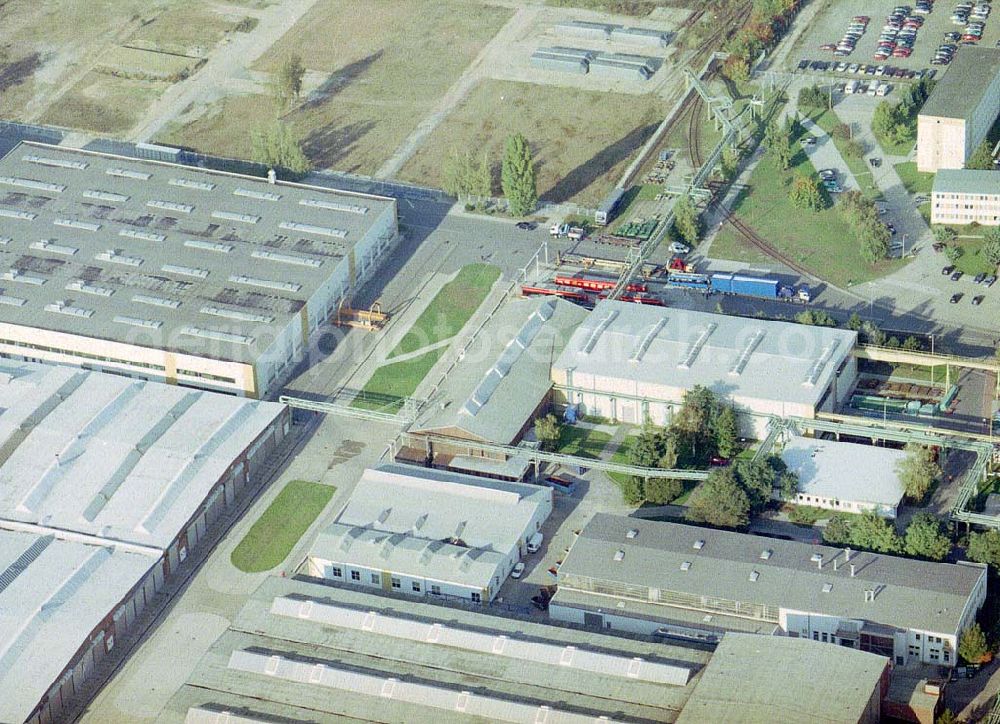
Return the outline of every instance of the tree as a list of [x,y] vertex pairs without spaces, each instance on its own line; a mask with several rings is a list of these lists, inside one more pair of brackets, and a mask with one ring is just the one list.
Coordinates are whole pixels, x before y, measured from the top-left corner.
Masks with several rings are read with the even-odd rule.
[[773,149],[776,161],[781,170],[788,170],[791,166],[791,162],[794,155],[794,150],[790,135],[787,131],[780,134]]
[[853,136],[851,127],[848,123],[836,123],[831,132],[831,136],[840,140],[850,140]]
[[932,228],[932,233],[936,241],[941,242],[946,242],[953,241],[957,236],[955,229],[949,226],[936,226]]
[[817,180],[813,177],[809,177],[804,175],[796,175],[792,183],[789,194],[791,201],[796,207],[817,212],[823,208],[823,200]]
[[961,247],[955,246],[948,246],[945,250],[945,255],[949,261],[953,262],[957,262],[959,258],[963,256],[964,251]]
[[726,146],[723,150],[721,158],[720,171],[723,177],[727,181],[733,179],[736,175],[741,155],[739,149],[735,146]]
[[979,623],[974,623],[962,631],[959,640],[958,653],[961,658],[968,663],[979,663],[989,651],[989,647],[984,633]]
[[902,349],[908,351],[922,351],[923,345],[919,339],[912,335],[908,335],[902,343]]
[[837,326],[836,322],[830,314],[823,310],[806,310],[796,314],[795,319],[796,323],[814,326],[833,327]]
[[281,65],[278,71],[275,90],[277,97],[282,108],[287,107],[293,100],[297,100],[301,93],[305,68],[299,55],[292,53]]
[[934,458],[934,453],[930,448],[912,443],[906,446],[907,457],[899,462],[896,469],[907,497],[917,502],[922,501],[936,479],[943,473]]
[[950,708],[944,708],[935,720],[935,724],[955,724],[956,719],[954,714]]
[[531,151],[526,138],[520,133],[508,136],[505,146],[501,172],[501,183],[504,195],[508,201],[512,213],[516,216],[523,216],[534,211],[538,203],[536,172]]
[[826,526],[823,531],[823,538],[824,542],[834,545],[842,545],[852,543],[852,527],[851,520],[847,514],[838,513],[829,518]]
[[985,233],[985,240],[982,253],[985,258],[993,265],[1000,265],[1000,227],[996,227],[989,230]]
[[460,153],[454,150],[444,159],[442,170],[442,185],[445,192],[458,199],[470,194],[471,189],[469,182],[472,176],[472,159],[469,153]]
[[678,497],[683,491],[683,484],[680,480],[669,478],[661,478],[649,478],[646,482],[644,488],[645,490],[644,497],[647,502],[659,504],[664,504],[669,503]]
[[953,547],[949,537],[942,532],[940,521],[930,513],[919,513],[913,517],[906,529],[904,541],[904,550],[907,555],[939,561],[944,559]]
[[878,222],[878,227],[873,226],[866,228],[861,237],[861,255],[864,260],[872,265],[888,256],[890,233],[883,223]]
[[473,194],[481,199],[485,200],[492,196],[493,186],[493,172],[492,163],[487,152],[484,150],[474,177]]
[[854,547],[878,552],[891,553],[900,553],[903,548],[903,543],[892,522],[871,511],[867,511],[855,518],[851,525],[851,542]]
[[854,331],[858,331],[862,328],[863,322],[860,316],[857,312],[852,312],[847,322],[847,328]]
[[702,522],[718,526],[735,528],[748,525],[751,506],[747,494],[737,479],[735,471],[732,467],[714,468],[708,476],[692,494],[689,500],[686,518],[694,522]]
[[642,481],[632,476],[628,476],[621,481],[621,488],[624,502],[629,505],[639,505],[643,500]]
[[852,139],[845,140],[844,148],[846,156],[854,158],[863,158],[865,151],[865,145],[858,139]]
[[675,469],[677,466],[678,455],[677,444],[675,436],[671,434],[664,434],[661,439],[665,440],[663,447],[663,451],[657,463],[658,467],[665,469]]
[[799,488],[799,479],[796,473],[786,470],[780,474],[778,484],[781,494],[782,499],[787,500],[794,500],[798,494]]
[[1000,569],[1000,531],[992,529],[982,533],[970,532],[967,550],[968,558],[976,562],[987,564]]
[[740,461],[736,466],[736,477],[748,496],[753,511],[758,511],[764,508],[771,500],[778,474],[784,471],[785,465],[778,456],[770,456],[766,459],[757,461],[749,460]]
[[690,197],[685,195],[678,200],[674,207],[675,220],[674,227],[683,240],[693,247],[699,242],[702,231],[699,214]]
[[887,341],[887,334],[871,321],[864,321],[859,331],[866,343],[876,346],[884,346]]
[[723,405],[717,417],[715,430],[716,446],[719,456],[726,458],[732,458],[739,451],[738,428],[736,414],[731,405]]
[[692,458],[706,457],[711,454],[711,447],[714,442],[713,428],[718,404],[715,394],[706,387],[697,385],[684,393],[682,404],[672,423],[672,428],[687,445]]
[[990,142],[985,139],[972,153],[966,163],[966,169],[985,170],[993,170],[993,161]]
[[289,127],[280,121],[271,124],[252,133],[252,156],[253,160],[277,171],[293,175],[301,175],[307,173],[311,167],[310,162],[303,152],[300,144]]
[[550,413],[540,418],[535,418],[535,435],[543,450],[548,451],[556,449],[561,435],[561,425],[556,416]]

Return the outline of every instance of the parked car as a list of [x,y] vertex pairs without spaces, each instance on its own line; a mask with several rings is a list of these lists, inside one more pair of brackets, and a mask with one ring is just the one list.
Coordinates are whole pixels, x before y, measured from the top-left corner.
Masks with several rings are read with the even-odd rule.
[[800,142],[803,147],[810,146],[814,146],[816,143],[816,137],[809,135],[802,137]]
[[989,288],[997,281],[997,277],[994,275],[988,275],[982,283],[985,287]]
[[511,578],[518,579],[523,575],[525,568],[525,564],[522,562],[518,562],[513,568],[511,572]]
[[675,241],[670,244],[669,249],[670,252],[676,254],[686,254],[690,252],[691,248],[687,245],[681,242]]
[[954,271],[951,275],[950,277],[951,281],[957,281],[961,279],[963,275],[963,271]]
[[978,295],[973,297],[972,301],[972,305],[975,306],[979,306],[983,301],[985,297],[984,295]]
[[981,271],[980,273],[976,274],[973,281],[977,285],[982,283],[985,279],[987,275]]
[[831,169],[822,169],[817,172],[821,179],[836,179],[836,174],[835,170]]
[[965,296],[961,293],[956,293],[951,296],[949,300],[951,304],[956,304]]
[[523,230],[533,230],[537,228],[537,224],[533,222],[521,221],[516,224],[516,228]]
[[955,269],[955,265],[949,265],[942,268],[941,274],[947,276],[953,273]]
[[809,65],[809,60],[804,59],[799,62],[797,69],[801,71],[807,69]]

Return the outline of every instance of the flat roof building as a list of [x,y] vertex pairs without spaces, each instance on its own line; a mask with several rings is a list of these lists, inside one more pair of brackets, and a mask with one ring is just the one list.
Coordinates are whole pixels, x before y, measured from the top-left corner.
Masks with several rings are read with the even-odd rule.
[[954,60],[934,88],[918,115],[917,130],[917,168],[923,172],[935,172],[941,169],[961,169],[975,149],[982,143],[1000,112],[1000,48],[962,46],[958,51]]
[[996,170],[942,169],[935,174],[932,190],[931,223],[965,225],[975,222],[985,226],[1000,226],[1000,171]]
[[267,457],[287,434],[290,420],[285,406],[77,369],[0,359],[0,653],[0,690],[18,693],[0,702],[0,720],[42,722],[58,719],[65,702],[80,698],[95,667],[121,642],[139,615],[208,534],[216,520],[259,473]]
[[319,534],[306,559],[306,571],[311,575],[345,583],[405,593],[409,595],[451,597],[479,603],[491,601],[526,549],[527,542],[539,529],[552,511],[552,490],[546,487],[496,481],[443,471],[394,464],[366,470],[338,518]]
[[217,721],[223,713],[264,721],[353,719],[406,722],[450,722],[487,721],[574,723],[593,722],[602,716],[615,720],[673,722],[694,688],[692,676],[711,658],[708,652],[629,639],[394,597],[291,579],[269,578],[263,583],[159,715],[162,723]]
[[78,365],[260,398],[304,354],[310,335],[374,268],[397,234],[396,204],[394,200],[171,164],[24,142],[0,159],[0,298],[4,310],[0,330],[0,354]]
[[873,511],[885,517],[894,518],[905,491],[896,468],[908,455],[904,451],[883,447],[794,436],[785,442],[780,457],[799,480],[798,496],[793,502],[842,512],[857,513]]
[[764,436],[769,415],[811,417],[819,410],[831,411],[851,393],[857,374],[857,364],[851,353],[858,335],[852,331],[603,300],[577,329],[551,369],[557,401],[581,406],[583,412],[637,425],[647,420],[660,425],[669,424],[675,407],[682,401],[685,392],[698,384],[709,388],[736,406],[744,434]]
[[882,656],[841,647],[820,647],[809,641],[778,636],[762,636],[732,633],[720,642],[677,721],[681,724],[702,724],[706,722],[726,722],[730,724],[770,724],[774,722],[822,722],[826,724],[872,724],[881,720],[880,710],[883,697],[888,693],[890,679],[889,660]]
[[973,621],[986,596],[986,567],[967,563],[936,563],[677,524],[598,514],[583,528],[558,571],[558,589],[548,609],[553,618],[607,629],[683,636],[724,635],[727,631],[775,633],[868,651],[892,658],[896,664],[922,663],[955,666],[959,633]]

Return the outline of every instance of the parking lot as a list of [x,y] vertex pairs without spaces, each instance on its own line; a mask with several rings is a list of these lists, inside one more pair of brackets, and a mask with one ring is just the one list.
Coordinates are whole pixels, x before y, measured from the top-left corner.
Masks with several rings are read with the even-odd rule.
[[[802,59],[832,62],[844,62],[848,64],[883,65],[910,71],[938,68],[938,76],[947,66],[934,66],[930,63],[938,46],[945,42],[945,33],[961,32],[965,25],[952,23],[951,16],[959,0],[934,0],[931,13],[920,16],[924,21],[917,33],[912,54],[907,58],[891,57],[877,62],[874,57],[881,32],[887,17],[897,6],[907,7],[912,12],[915,0],[910,0],[906,3],[897,3],[890,0],[838,0],[830,3],[817,14],[810,28],[802,34],[796,47],[787,57],[787,70],[795,70]],[[870,16],[870,21],[864,34],[858,39],[854,51],[843,57],[835,56],[830,50],[820,50],[821,46],[839,43],[855,16]],[[986,21],[982,40],[977,44],[981,47],[995,47],[1000,38],[1000,15],[992,13]]]

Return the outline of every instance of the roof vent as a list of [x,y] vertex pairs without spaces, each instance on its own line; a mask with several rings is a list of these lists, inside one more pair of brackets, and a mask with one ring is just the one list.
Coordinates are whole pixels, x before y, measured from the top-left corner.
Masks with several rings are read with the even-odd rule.
[[639,532],[638,529],[633,528],[627,531],[626,536],[627,539],[632,539],[636,538]]
[[619,562],[623,560],[625,556],[625,552],[623,549],[619,549],[614,555],[614,561]]
[[829,593],[832,591],[832,587],[833,587],[832,583],[824,583],[822,587],[822,592],[825,593]]
[[822,562],[824,556],[820,553],[813,553],[811,557],[811,561],[814,562]]
[[769,560],[772,554],[772,550],[768,549],[764,549],[761,553],[760,555],[760,559],[765,560]]
[[704,539],[699,539],[694,542],[693,547],[696,550],[700,550],[704,547],[705,543]]
[[749,581],[752,582],[756,582],[759,578],[760,574],[758,571],[755,570],[750,573],[749,577]]
[[691,562],[689,561],[684,561],[681,563],[680,570],[683,571],[687,571],[689,570],[691,566]]

